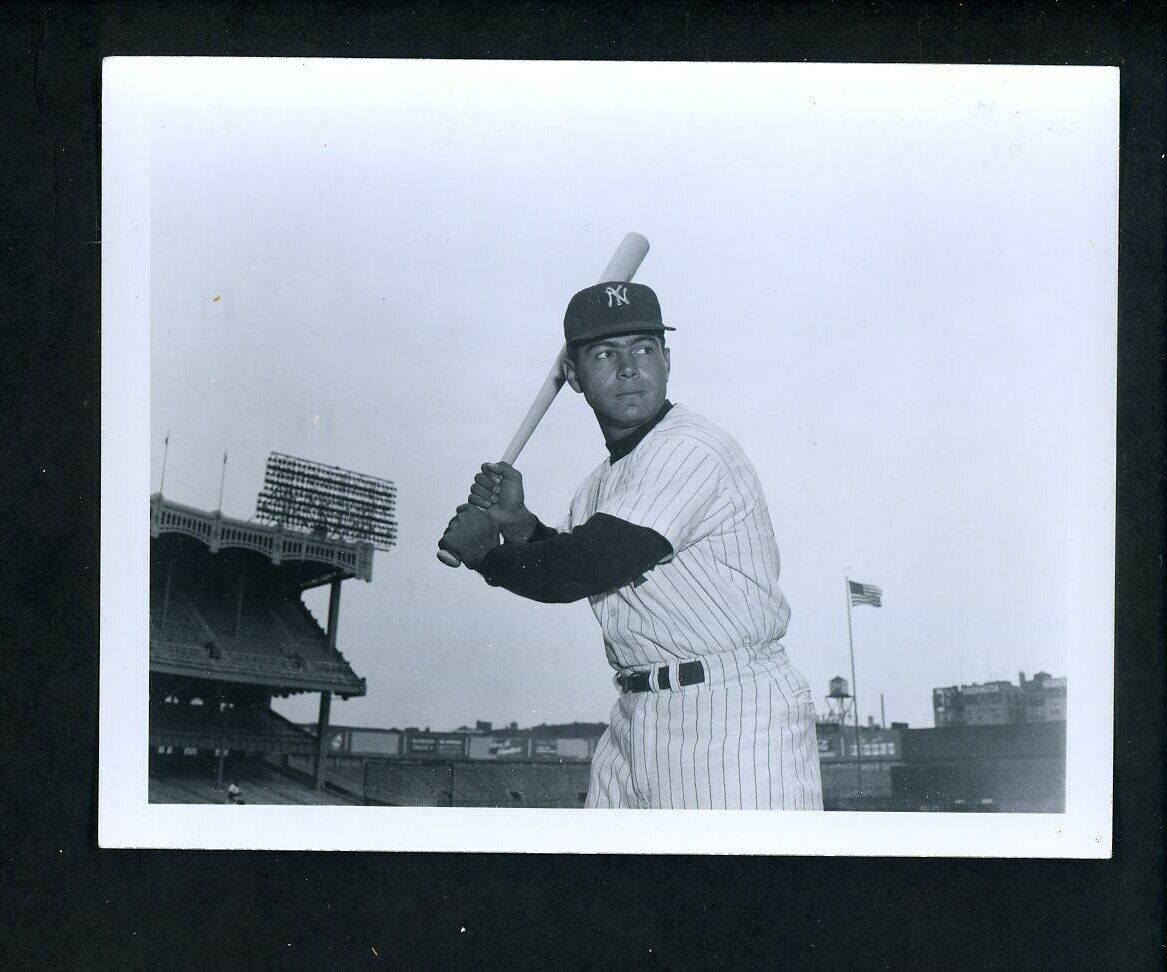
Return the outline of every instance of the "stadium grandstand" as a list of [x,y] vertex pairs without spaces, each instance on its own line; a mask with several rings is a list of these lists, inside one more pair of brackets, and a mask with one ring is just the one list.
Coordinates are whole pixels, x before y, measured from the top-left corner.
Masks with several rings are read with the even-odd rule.
[[[229,791],[235,802],[290,803],[353,803],[336,788],[326,788],[324,750],[333,695],[345,699],[366,694],[366,684],[337,647],[341,584],[349,579],[371,580],[374,548],[388,549],[393,540],[392,486],[386,482],[273,453],[254,520],[243,521],[176,503],[157,493],[151,497],[149,784],[150,802],[225,802]],[[310,730],[295,724],[271,710],[272,699],[302,693],[320,694],[319,719]],[[322,627],[301,599],[305,591],[324,586],[329,588],[327,625]],[[291,766],[292,756],[307,759],[307,766]]]

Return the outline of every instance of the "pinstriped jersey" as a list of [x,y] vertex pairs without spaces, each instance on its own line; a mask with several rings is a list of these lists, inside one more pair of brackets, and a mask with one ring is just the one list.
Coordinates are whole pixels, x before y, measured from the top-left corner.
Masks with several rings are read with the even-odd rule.
[[617,669],[647,666],[774,642],[784,636],[791,611],[778,584],[781,559],[756,471],[739,446],[728,434],[703,417],[676,404],[634,449],[614,463],[605,459],[581,485],[572,501],[568,518],[558,529],[566,533],[600,512],[656,531],[670,543],[674,554],[628,585],[588,598],[603,631],[607,660]]

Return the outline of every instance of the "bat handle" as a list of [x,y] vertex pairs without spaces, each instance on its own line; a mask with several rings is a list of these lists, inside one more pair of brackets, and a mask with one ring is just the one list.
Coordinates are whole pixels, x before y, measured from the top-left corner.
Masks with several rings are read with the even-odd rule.
[[[563,362],[567,352],[566,343],[556,358],[539,392],[503,454],[502,461],[513,465],[566,380]],[[639,233],[627,233],[599,278],[600,283],[611,280],[631,281],[649,249],[649,241]],[[439,548],[437,555],[440,562],[454,568],[461,566],[461,560],[453,553]]]
[[[562,359],[566,351],[564,347],[550,371],[540,392],[527,415],[504,452],[501,461],[513,465],[561,387],[565,382],[562,369]],[[449,567],[456,568],[461,565],[461,560],[451,552],[439,548],[437,555],[439,561]]]
[[566,381],[562,363],[568,351],[565,344],[561,349],[532,404],[504,452],[501,461],[513,465]]

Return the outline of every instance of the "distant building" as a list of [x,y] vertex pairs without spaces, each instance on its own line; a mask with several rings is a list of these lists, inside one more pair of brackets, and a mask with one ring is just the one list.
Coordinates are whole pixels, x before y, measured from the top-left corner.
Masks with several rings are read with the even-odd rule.
[[1039,672],[1032,679],[1027,681],[1024,672],[1020,672],[1019,677],[1026,710],[1026,722],[1031,723],[1066,720],[1067,716],[1066,700],[1067,690],[1067,681],[1065,677],[1055,678],[1045,672]]
[[934,726],[938,728],[963,726],[1008,725],[1066,720],[1066,678],[1055,678],[1043,671],[1027,680],[1024,672],[1019,672],[1019,685],[1003,681],[937,688],[933,689]]

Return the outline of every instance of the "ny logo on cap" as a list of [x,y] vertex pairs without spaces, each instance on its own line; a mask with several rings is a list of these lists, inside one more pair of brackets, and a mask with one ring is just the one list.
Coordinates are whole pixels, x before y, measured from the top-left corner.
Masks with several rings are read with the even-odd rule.
[[627,295],[627,291],[625,286],[617,286],[619,287],[608,286],[605,291],[608,298],[608,307],[618,306],[622,304],[630,305],[630,300]]

